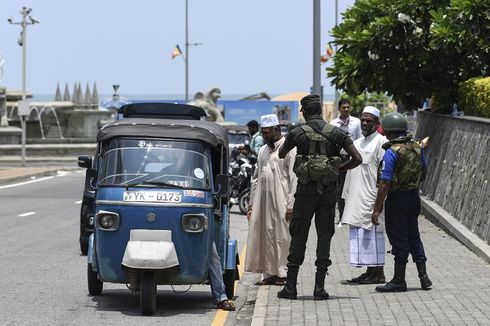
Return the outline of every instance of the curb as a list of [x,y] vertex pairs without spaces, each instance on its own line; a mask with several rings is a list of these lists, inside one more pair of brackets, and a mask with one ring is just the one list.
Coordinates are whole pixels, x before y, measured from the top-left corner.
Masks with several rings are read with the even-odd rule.
[[254,308],[252,319],[251,326],[261,326],[265,325],[265,321],[266,317],[267,309],[268,298],[270,286],[259,286],[255,303]]
[[49,168],[42,171],[30,173],[27,173],[23,175],[20,175],[5,177],[0,178],[0,185],[6,185],[17,182],[22,181],[27,181],[32,179],[36,179],[42,177],[55,175],[60,171],[71,171],[79,169],[78,167],[57,167],[53,168]]
[[490,246],[481,239],[436,203],[430,200],[425,196],[421,196],[421,200],[423,212],[430,221],[443,228],[446,232],[453,236],[477,255],[483,259],[488,263],[490,263]]

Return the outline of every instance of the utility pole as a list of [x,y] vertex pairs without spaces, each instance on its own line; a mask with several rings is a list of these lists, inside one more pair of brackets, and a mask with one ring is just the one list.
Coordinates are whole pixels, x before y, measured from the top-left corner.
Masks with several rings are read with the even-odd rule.
[[185,102],[187,103],[189,100],[188,92],[189,92],[189,55],[188,28],[188,0],[186,0],[185,3]]
[[[22,28],[18,43],[22,48],[22,101],[19,102],[18,107],[18,114],[20,119],[22,132],[21,159],[21,163],[22,167],[26,167],[26,120],[30,112],[30,105],[26,98],[26,36],[27,26],[35,24],[40,22],[38,20],[31,16],[28,17],[32,10],[31,8],[23,7],[20,12],[22,15],[22,22],[14,22],[12,17],[8,18],[8,23],[16,25],[21,25]],[[30,22],[26,21],[29,17]]]
[[322,99],[321,88],[321,64],[320,60],[321,32],[320,7],[320,0],[313,0],[313,82],[312,93],[319,95]]

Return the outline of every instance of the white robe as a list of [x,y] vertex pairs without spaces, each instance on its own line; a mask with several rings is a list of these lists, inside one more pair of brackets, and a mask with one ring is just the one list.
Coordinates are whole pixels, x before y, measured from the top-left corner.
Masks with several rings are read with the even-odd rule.
[[377,194],[377,188],[376,184],[378,167],[383,157],[384,153],[382,146],[388,139],[376,132],[366,137],[362,137],[354,141],[354,145],[362,157],[362,164],[354,169],[348,171],[343,189],[342,196],[345,200],[345,205],[341,223],[350,225],[350,261],[352,266],[360,267],[365,266],[383,266],[385,261],[384,220],[384,211],[379,216],[380,225],[372,226],[371,218]]
[[273,150],[267,145],[262,146],[258,154],[257,167],[252,182],[250,200],[252,208],[247,243],[247,252],[245,262],[245,271],[286,277],[286,266],[290,243],[289,224],[285,219],[287,209],[292,209],[294,204],[294,195],[296,191],[297,178],[293,171],[293,167],[296,154],[296,148],[292,149],[284,159],[279,159],[278,152],[285,139],[283,137],[276,142]]
[[[345,200],[345,205],[341,223],[370,230],[372,226],[371,218],[377,193],[377,186],[376,186],[378,166],[382,159],[385,151],[382,149],[382,145],[388,141],[385,137],[376,132],[366,137],[362,137],[354,141],[354,145],[362,157],[362,163],[357,167],[348,171],[346,176],[342,196]],[[384,222],[384,212],[380,216],[380,222]],[[383,231],[383,227],[377,227],[377,231]]]

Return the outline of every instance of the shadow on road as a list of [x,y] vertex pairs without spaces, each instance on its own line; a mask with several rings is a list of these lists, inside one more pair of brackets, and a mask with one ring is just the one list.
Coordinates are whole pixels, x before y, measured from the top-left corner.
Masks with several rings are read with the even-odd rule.
[[[214,306],[211,294],[211,291],[189,291],[185,293],[175,293],[171,290],[158,290],[157,299],[157,310],[154,316],[171,316],[183,314],[204,314],[214,310]],[[96,304],[96,309],[100,311],[120,311],[122,314],[130,316],[141,316],[139,298],[139,296],[131,296],[128,289],[109,289],[103,291],[101,296],[92,297],[92,301]]]

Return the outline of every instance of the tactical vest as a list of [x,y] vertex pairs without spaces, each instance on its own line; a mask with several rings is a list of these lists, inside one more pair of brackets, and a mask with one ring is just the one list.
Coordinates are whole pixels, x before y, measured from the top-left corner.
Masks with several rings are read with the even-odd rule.
[[[386,150],[391,147],[397,155],[397,159],[395,167],[393,181],[392,179],[390,190],[413,190],[418,189],[425,176],[423,172],[421,160],[421,149],[418,143],[414,142],[408,135],[408,137],[392,140],[382,146]],[[382,163],[378,169],[378,180],[380,180]]]
[[312,181],[316,181],[320,189],[322,185],[327,185],[336,181],[339,173],[339,167],[341,162],[341,158],[337,156],[328,156],[327,151],[327,141],[329,141],[330,133],[334,127],[327,123],[323,128],[320,133],[316,131],[309,125],[303,125],[300,127],[304,130],[309,142],[308,155],[297,155],[293,169],[298,178],[298,182],[301,184],[307,184]]

